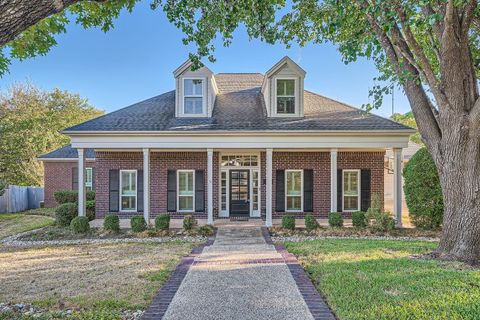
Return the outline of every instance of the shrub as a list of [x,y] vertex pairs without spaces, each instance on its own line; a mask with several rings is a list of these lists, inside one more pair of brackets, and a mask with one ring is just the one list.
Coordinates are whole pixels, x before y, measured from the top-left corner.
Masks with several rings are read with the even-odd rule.
[[60,226],[65,226],[63,227],[69,226],[72,220],[72,219],[76,217],[78,213],[78,208],[76,203],[66,203],[59,205],[56,209],[55,213],[56,219],[56,224]]
[[183,226],[184,230],[192,230],[194,226],[198,225],[197,224],[197,222],[193,215],[186,215],[183,220]]
[[1,179],[0,180],[0,196],[2,196],[5,192],[8,187],[8,186],[7,182]]
[[77,202],[78,196],[78,192],[73,190],[60,190],[62,191],[58,191],[54,192],[54,197],[57,203],[60,204],[69,203],[73,203]]
[[168,214],[159,214],[155,219],[155,228],[157,231],[160,230],[167,230],[169,229],[170,217]]
[[[76,190],[63,190],[55,192],[54,193],[54,197],[56,201],[58,204],[69,203],[73,203],[78,201],[78,191]],[[95,192],[93,191],[87,191],[86,194],[86,200],[89,201],[95,200]]]
[[314,230],[320,227],[317,221],[313,215],[311,214],[307,214],[305,217],[305,225],[307,230],[309,231]]
[[70,224],[70,227],[73,232],[78,233],[87,233],[90,229],[89,223],[89,219],[86,217],[80,216],[76,216],[78,217],[73,218]]
[[335,212],[330,212],[328,216],[328,221],[330,226],[333,227],[342,227],[344,222],[341,213]]
[[443,201],[442,191],[438,174],[437,169],[433,160],[426,148],[420,148],[412,157],[406,165],[403,171],[404,181],[404,190],[406,202],[409,210],[409,214],[413,224],[418,228],[427,229],[436,229],[440,227],[442,223],[444,206]]
[[353,226],[359,228],[363,228],[367,227],[368,223],[368,220],[366,216],[366,213],[362,211],[357,211],[352,213],[352,222]]
[[105,217],[103,226],[105,230],[116,232],[119,232],[120,230],[120,224],[118,215],[110,214]]
[[209,225],[204,225],[198,229],[199,235],[207,237],[213,235],[214,231],[213,227]]
[[132,231],[136,233],[145,231],[147,227],[145,220],[143,216],[135,216],[130,219],[131,227]]
[[282,218],[282,228],[290,230],[294,230],[295,228],[295,216],[290,214],[286,215],[285,214]]
[[95,200],[90,200],[86,201],[86,215],[90,222],[91,221],[95,219],[95,208],[96,204]]
[[378,192],[372,192],[371,195],[370,206],[367,210],[366,215],[367,219],[374,219],[376,215],[381,214],[383,210],[382,201],[380,196]]
[[375,231],[383,232],[387,232],[393,230],[395,227],[395,221],[389,212],[380,212],[382,213],[377,213],[374,218],[374,220],[371,226],[371,229]]

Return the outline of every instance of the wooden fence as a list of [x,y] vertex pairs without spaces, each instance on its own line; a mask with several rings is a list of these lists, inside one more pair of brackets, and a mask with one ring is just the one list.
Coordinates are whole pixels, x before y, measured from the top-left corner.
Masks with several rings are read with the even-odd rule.
[[0,213],[6,212],[10,213],[19,212],[40,207],[40,202],[44,200],[44,188],[38,187],[29,187],[10,185],[0,197]]

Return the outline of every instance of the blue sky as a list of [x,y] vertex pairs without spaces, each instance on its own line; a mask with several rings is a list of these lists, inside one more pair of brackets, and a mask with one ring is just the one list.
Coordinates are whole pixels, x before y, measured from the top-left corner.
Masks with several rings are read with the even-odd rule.
[[[58,44],[47,55],[21,62],[13,61],[9,73],[0,78],[0,90],[5,90],[11,85],[17,82],[29,81],[44,89],[59,88],[80,94],[97,107],[109,112],[162,93],[174,89],[173,70],[185,61],[193,47],[182,45],[182,33],[170,24],[161,10],[153,11],[149,9],[148,2],[141,2],[132,13],[124,12],[115,23],[115,28],[107,33],[94,29],[85,30],[73,23],[67,28],[67,33],[57,38]],[[373,79],[377,74],[372,62],[363,59],[345,66],[333,45],[309,45],[303,48],[295,47],[288,49],[281,45],[268,45],[256,40],[250,41],[244,32],[240,29],[236,34],[232,46],[225,48],[218,44],[215,56],[217,61],[206,65],[214,72],[266,72],[271,66],[285,55],[289,56],[308,72],[305,81],[306,89],[359,107],[368,101],[368,89],[374,85]],[[398,89],[395,93],[395,111],[404,113],[411,109],[403,92]],[[373,112],[386,117],[391,115],[391,96],[385,98],[383,107]]]

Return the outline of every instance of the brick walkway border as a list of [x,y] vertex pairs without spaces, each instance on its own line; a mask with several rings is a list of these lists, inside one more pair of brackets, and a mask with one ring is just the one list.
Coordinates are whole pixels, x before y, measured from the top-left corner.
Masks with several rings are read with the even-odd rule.
[[262,233],[267,244],[274,245],[276,249],[282,256],[290,271],[290,272],[296,283],[298,288],[312,315],[315,320],[335,320],[336,318],[334,314],[326,303],[323,297],[321,296],[296,258],[293,254],[289,253],[283,245],[275,245],[271,239],[268,228],[262,226]]
[[143,320],[161,320],[167,310],[169,305],[173,299],[187,273],[194,262],[195,258],[200,255],[205,247],[212,245],[215,240],[216,234],[216,230],[215,233],[212,237],[209,237],[206,244],[193,248],[190,254],[184,257],[182,257],[180,262],[172,273],[169,278],[164,284],[153,299],[151,304],[142,317]]

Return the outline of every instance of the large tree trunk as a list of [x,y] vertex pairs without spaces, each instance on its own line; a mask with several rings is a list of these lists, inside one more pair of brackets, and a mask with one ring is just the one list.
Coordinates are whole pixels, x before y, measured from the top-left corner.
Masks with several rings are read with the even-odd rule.
[[477,134],[470,134],[471,127],[468,121],[463,121],[456,115],[446,113],[445,117],[450,117],[445,124],[451,124],[451,130],[444,134],[436,152],[431,152],[438,169],[443,194],[444,206],[443,229],[440,243],[437,252],[441,258],[458,260],[477,265],[480,261],[480,142]]

